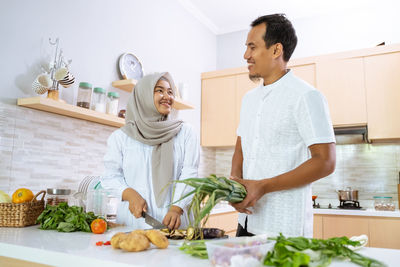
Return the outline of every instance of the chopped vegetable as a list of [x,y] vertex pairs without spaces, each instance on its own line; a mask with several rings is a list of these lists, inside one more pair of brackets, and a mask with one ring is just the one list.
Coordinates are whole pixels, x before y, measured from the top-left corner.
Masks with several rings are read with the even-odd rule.
[[179,249],[183,251],[185,253],[198,258],[204,259],[208,259],[207,249],[206,248],[205,241],[203,240],[197,240],[193,241],[185,241]]
[[360,246],[360,241],[352,241],[345,237],[338,237],[326,239],[327,240],[301,237],[292,237],[286,238],[281,234],[277,237],[268,239],[277,240],[273,250],[268,252],[264,260],[264,265],[270,266],[285,267],[316,266],[328,266],[331,262],[333,258],[337,258],[348,259],[357,265],[368,267],[382,267],[386,265],[373,259],[361,255],[351,250],[346,246]]
[[100,242],[96,242],[96,246],[102,246],[104,244],[103,241],[98,241]]
[[108,241],[104,242],[103,246],[104,245],[111,245],[111,241]]
[[[247,194],[245,187],[236,181],[228,179],[225,177],[218,177],[213,174],[206,178],[188,178],[188,179],[173,181],[176,183],[183,183],[194,188],[195,189],[182,197],[171,205],[181,200],[193,195],[193,199],[188,208],[188,216],[194,228],[199,231],[200,222],[206,217],[206,220],[202,223],[204,225],[213,207],[219,202],[224,200],[233,203],[237,203],[243,201]],[[194,222],[191,221],[191,214],[193,214]],[[204,206],[201,205],[205,202]]]
[[93,212],[84,213],[82,207],[74,206],[70,206],[66,203],[61,203],[56,206],[47,205],[45,209],[39,216],[36,221],[40,224],[40,229],[45,230],[56,230],[60,232],[69,232],[78,231],[91,232],[90,225],[92,221],[100,217],[94,215]]

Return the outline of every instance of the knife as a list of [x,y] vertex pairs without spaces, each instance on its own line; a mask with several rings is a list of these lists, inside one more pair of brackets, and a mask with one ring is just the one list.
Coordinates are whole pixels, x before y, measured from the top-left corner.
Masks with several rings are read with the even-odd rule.
[[147,213],[143,211],[142,214],[143,218],[144,218],[146,223],[151,226],[155,229],[162,229],[167,227],[153,217],[151,216]]

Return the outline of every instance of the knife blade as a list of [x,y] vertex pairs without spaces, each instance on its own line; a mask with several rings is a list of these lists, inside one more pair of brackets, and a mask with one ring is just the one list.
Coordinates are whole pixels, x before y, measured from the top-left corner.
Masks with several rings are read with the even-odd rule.
[[155,229],[162,229],[167,227],[164,225],[156,219],[148,214],[149,213],[143,212],[142,211],[142,215],[144,218],[146,223],[151,226]]

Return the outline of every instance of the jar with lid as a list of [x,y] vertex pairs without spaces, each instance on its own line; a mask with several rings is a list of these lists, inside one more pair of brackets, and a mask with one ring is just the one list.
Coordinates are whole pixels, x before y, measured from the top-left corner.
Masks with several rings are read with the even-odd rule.
[[48,188],[47,191],[47,197],[46,202],[48,205],[55,206],[61,203],[68,203],[69,199],[69,195],[71,194],[71,190],[69,189],[58,189]]
[[118,114],[119,95],[117,92],[109,92],[107,96],[107,114],[109,114],[117,116]]
[[375,210],[380,211],[395,211],[395,205],[392,199],[392,197],[382,196],[374,196],[374,204]]
[[92,103],[91,108],[96,111],[104,113],[106,112],[106,90],[102,88],[98,87],[95,87],[93,90]]
[[89,109],[90,107],[92,91],[92,84],[85,82],[80,82],[78,91],[77,102],[77,106]]

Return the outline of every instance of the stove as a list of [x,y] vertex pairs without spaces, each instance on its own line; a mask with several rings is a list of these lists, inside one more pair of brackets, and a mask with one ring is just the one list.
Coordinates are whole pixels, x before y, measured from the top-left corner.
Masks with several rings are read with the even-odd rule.
[[320,205],[320,203],[313,204],[313,208],[320,209],[338,209],[357,210],[365,210],[365,208],[362,208],[359,203],[358,201],[341,201],[339,205],[340,206],[333,206],[333,205],[329,203],[328,205]]

